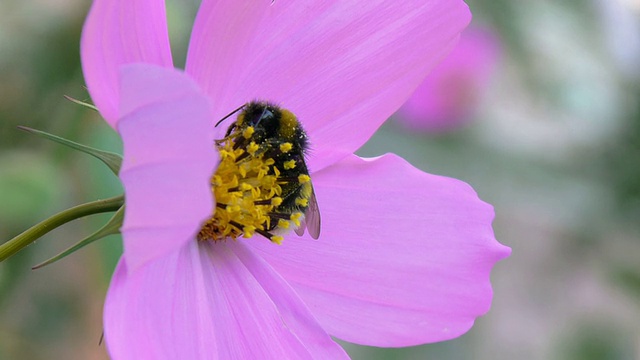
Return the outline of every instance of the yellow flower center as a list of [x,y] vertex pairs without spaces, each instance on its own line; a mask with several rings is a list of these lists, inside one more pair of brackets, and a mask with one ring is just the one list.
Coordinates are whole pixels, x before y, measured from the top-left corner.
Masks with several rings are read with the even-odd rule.
[[[265,156],[260,150],[260,146],[251,142],[244,147],[235,145],[234,136],[229,136],[216,144],[221,159],[218,167],[211,180],[212,188],[216,202],[216,207],[213,217],[204,223],[198,235],[198,239],[202,241],[208,240],[217,241],[230,238],[235,240],[239,237],[250,238],[257,233],[278,244],[282,242],[283,238],[276,230],[283,232],[300,224],[301,212],[296,212],[287,216],[277,212],[277,208],[282,202],[282,185],[292,180],[279,178],[281,172],[275,165],[274,159]],[[253,127],[247,127],[238,138],[250,139],[254,131]],[[305,175],[297,179],[301,183],[309,181],[309,177]],[[282,151],[290,150],[291,144],[286,143],[281,146]],[[285,163],[284,167],[291,168],[295,164]],[[277,219],[277,224],[271,223]]]

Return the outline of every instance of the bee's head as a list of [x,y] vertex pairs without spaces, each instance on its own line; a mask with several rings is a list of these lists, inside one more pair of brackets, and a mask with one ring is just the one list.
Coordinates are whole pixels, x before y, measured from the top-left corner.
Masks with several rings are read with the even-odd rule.
[[257,139],[268,139],[293,140],[299,138],[302,131],[299,123],[296,117],[291,111],[281,108],[274,104],[262,101],[252,101],[244,105],[225,117],[226,118],[239,111],[240,112],[235,122],[231,124],[227,130],[226,137],[237,131],[242,131],[250,126],[255,129]]
[[257,130],[269,129],[278,127],[279,109],[276,107],[267,103],[263,102],[252,101],[240,107],[220,120],[216,125],[217,126],[224,120],[235,113],[241,111],[236,120],[228,128],[225,136],[228,136],[238,129],[242,131],[248,127],[252,127]]
[[252,101],[254,102],[247,103],[238,118],[237,122],[238,126],[252,126],[255,128],[268,128],[276,126],[277,127],[281,115],[281,111],[277,106],[264,102]]

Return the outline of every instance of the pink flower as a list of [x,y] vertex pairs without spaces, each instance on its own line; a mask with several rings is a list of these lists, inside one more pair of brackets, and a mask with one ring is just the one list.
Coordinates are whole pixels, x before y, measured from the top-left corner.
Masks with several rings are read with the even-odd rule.
[[[172,67],[163,0],[95,0],[85,25],[82,40],[82,62],[88,89],[105,120],[119,131],[124,143],[124,162],[120,174],[126,192],[126,214],[123,227],[124,253],[112,279],[105,304],[104,329],[109,352],[113,359],[280,358],[348,358],[344,351],[330,336],[361,344],[380,346],[406,346],[449,339],[468,331],[476,318],[488,311],[492,296],[489,274],[494,264],[511,252],[495,240],[491,226],[493,208],[479,200],[471,187],[457,180],[423,173],[393,154],[366,160],[352,154],[406,99],[437,61],[444,56],[471,17],[463,1],[427,0],[398,2],[378,1],[333,1],[203,0],[192,34],[185,72]],[[240,105],[257,98],[276,102],[294,112],[307,130],[313,150],[307,159],[322,217],[322,234],[318,240],[289,234],[280,247],[260,237],[216,242],[195,241],[202,224],[214,212],[210,178],[219,163],[213,140],[222,138],[227,126],[214,127],[215,122]]]
[[406,103],[400,108],[396,120],[408,129],[435,132],[449,131],[458,128],[471,120],[489,84],[500,54],[500,42],[495,33],[487,28],[468,28],[463,32],[457,45],[445,59],[431,72]]

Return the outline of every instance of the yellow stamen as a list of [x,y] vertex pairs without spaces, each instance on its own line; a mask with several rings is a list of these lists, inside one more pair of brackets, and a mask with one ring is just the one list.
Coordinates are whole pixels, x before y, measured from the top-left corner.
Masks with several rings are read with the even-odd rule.
[[[263,233],[271,230],[271,219],[269,214],[275,212],[276,208],[282,204],[282,189],[277,179],[280,171],[274,167],[275,161],[271,158],[264,158],[259,145],[254,142],[250,142],[245,149],[234,149],[234,139],[240,139],[252,134],[250,127],[230,135],[224,141],[217,143],[218,151],[220,155],[220,164],[211,179],[211,183],[216,203],[216,208],[212,218],[204,223],[198,235],[199,240],[208,240],[217,241],[229,238],[234,240],[240,237],[250,238],[259,232]],[[283,237],[273,235],[268,238],[275,243],[281,243]],[[289,221],[285,221],[285,226],[290,227]],[[243,160],[237,161],[241,155]],[[283,224],[279,220],[278,227]],[[245,151],[251,156],[246,156]]]
[[303,214],[299,212],[291,214],[290,219],[295,225],[299,227],[301,223],[300,220]]
[[255,142],[251,142],[247,148],[247,152],[251,155],[253,156],[259,149],[259,147]]
[[250,139],[253,134],[254,134],[255,130],[252,126],[248,126],[243,132],[243,137],[248,140],[249,139]]

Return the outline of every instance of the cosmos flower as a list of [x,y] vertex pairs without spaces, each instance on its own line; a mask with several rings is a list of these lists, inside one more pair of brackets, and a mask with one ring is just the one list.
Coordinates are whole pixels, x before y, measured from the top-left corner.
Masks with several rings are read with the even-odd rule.
[[432,71],[404,105],[400,109],[395,118],[400,124],[409,129],[430,132],[442,132],[456,129],[470,121],[475,113],[483,96],[487,89],[499,58],[500,52],[500,43],[496,34],[488,28],[470,27],[463,32],[457,45],[445,59]]
[[[491,226],[493,211],[469,186],[457,180],[423,173],[393,154],[365,160],[352,154],[406,99],[433,66],[447,53],[471,17],[463,1],[427,0],[398,2],[378,1],[319,1],[203,0],[193,28],[185,71],[173,68],[163,0],[95,0],[85,23],[81,46],[83,70],[90,94],[105,120],[119,132],[124,142],[124,161],[119,175],[125,187],[126,211],[122,230],[125,251],[114,273],[105,303],[104,328],[108,350],[113,359],[280,358],[348,358],[345,352],[330,336],[361,344],[400,347],[451,339],[467,331],[477,317],[487,312],[493,297],[488,274],[495,263],[511,252],[495,240]],[[322,234],[318,240],[290,233],[279,246],[259,236],[222,241],[197,241],[197,234],[214,210],[210,180],[220,160],[213,140],[223,138],[226,127],[213,125],[239,106],[254,99],[264,99],[282,105],[297,115],[307,132],[312,148],[307,160],[322,218]]]

